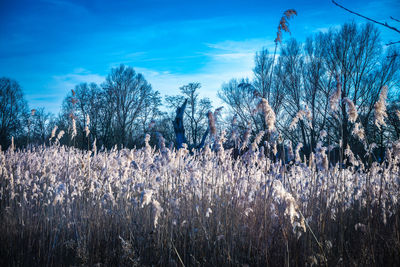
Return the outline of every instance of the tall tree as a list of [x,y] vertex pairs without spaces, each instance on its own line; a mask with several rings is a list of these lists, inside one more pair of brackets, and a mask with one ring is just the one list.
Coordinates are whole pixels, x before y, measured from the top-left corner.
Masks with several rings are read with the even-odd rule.
[[45,144],[47,141],[51,132],[52,128],[54,127],[55,123],[54,115],[48,112],[46,112],[45,108],[41,107],[41,108],[36,109],[31,113],[30,124],[31,131],[30,135],[30,142],[38,145]]
[[0,80],[0,144],[2,149],[6,149],[10,145],[11,141],[11,136],[18,136],[23,134],[25,128],[23,124],[24,118],[28,117],[28,110],[27,105],[22,92],[20,85],[15,81],[6,77],[2,77]]
[[146,104],[148,99],[154,96],[154,92],[151,86],[140,73],[136,73],[133,68],[122,65],[112,69],[110,74],[107,77],[106,81],[103,85],[103,88],[106,94],[109,109],[113,111],[113,125],[115,138],[117,143],[126,146],[130,143],[129,137],[130,137],[134,128],[134,123],[135,123]]
[[[167,105],[175,110],[182,107],[185,100],[187,100],[187,106],[185,105],[183,109],[184,113],[183,121],[183,125],[185,129],[186,136],[186,140],[190,147],[196,147],[199,145],[204,134],[207,130],[208,125],[207,114],[212,108],[211,101],[207,98],[200,98],[198,91],[201,87],[200,83],[190,83],[181,87],[180,86],[181,95],[173,96],[167,96],[166,99]],[[176,114],[172,114],[173,117],[176,118]]]

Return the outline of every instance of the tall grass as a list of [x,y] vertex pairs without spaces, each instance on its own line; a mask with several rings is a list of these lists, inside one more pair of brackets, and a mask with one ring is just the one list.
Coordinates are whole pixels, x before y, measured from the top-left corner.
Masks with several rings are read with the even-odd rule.
[[[264,156],[268,148],[252,145],[244,155],[235,159],[231,150],[227,150],[221,145],[191,153],[185,148],[178,151],[165,148],[157,149],[148,146],[149,137],[143,149],[100,151],[95,153],[57,145],[15,151],[11,149],[0,152],[0,266],[7,266],[144,266],[148,265],[183,266],[291,266],[333,266],[338,265],[373,266],[398,266],[400,262],[400,222],[398,201],[400,192],[400,141],[388,149],[386,161],[366,166],[351,156],[351,150],[345,151],[350,162],[346,168],[327,162],[326,148],[320,142],[316,153],[308,162],[301,161],[299,156],[288,165],[282,165],[281,160],[272,160]],[[216,138],[221,144],[224,138]]]

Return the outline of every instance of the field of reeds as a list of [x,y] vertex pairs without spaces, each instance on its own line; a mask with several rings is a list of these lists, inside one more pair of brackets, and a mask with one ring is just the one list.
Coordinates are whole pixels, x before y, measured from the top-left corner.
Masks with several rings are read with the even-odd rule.
[[285,164],[275,158],[266,157],[272,150],[270,144],[258,145],[260,138],[256,138],[243,155],[235,159],[231,149],[223,149],[223,137],[218,138],[214,146],[195,151],[168,149],[161,143],[160,148],[150,147],[148,135],[143,149],[84,151],[55,144],[49,147],[39,147],[22,150],[9,149],[0,153],[0,266],[245,266],[400,266],[400,221],[398,200],[400,196],[400,141],[388,148],[385,160],[381,163],[366,164],[353,158],[350,150],[345,151],[350,161],[344,164],[329,162],[326,149],[321,141],[315,154],[307,159],[299,157],[297,149],[291,163]]

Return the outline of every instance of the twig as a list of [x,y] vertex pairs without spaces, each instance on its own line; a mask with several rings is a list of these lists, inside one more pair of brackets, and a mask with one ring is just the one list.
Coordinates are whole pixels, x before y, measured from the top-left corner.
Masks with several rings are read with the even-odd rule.
[[395,44],[400,43],[400,41],[395,41],[397,42],[390,42],[385,45],[388,46]]
[[400,22],[400,20],[397,19],[391,16],[390,17],[391,19],[395,21]]
[[390,58],[394,58],[398,56],[400,54],[395,54],[385,57],[389,59]]

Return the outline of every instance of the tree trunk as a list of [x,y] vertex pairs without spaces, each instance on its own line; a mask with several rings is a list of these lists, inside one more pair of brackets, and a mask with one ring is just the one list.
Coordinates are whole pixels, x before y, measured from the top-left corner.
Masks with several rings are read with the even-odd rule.
[[187,103],[188,100],[186,99],[182,105],[182,106],[177,108],[176,112],[176,116],[174,121],[173,122],[174,130],[176,138],[176,143],[177,149],[178,149],[182,148],[182,144],[184,143],[188,143],[186,141],[185,134],[184,123],[183,119],[184,111],[186,107]]

